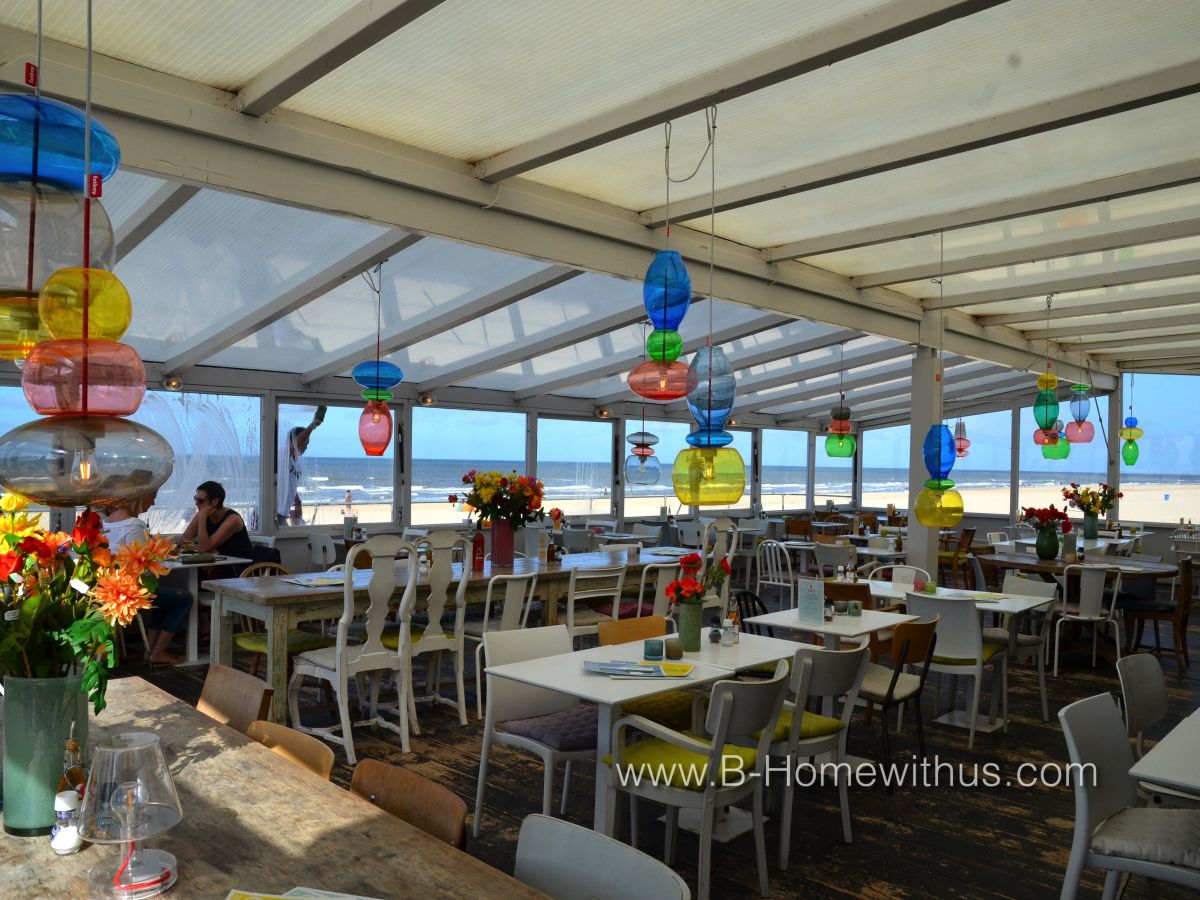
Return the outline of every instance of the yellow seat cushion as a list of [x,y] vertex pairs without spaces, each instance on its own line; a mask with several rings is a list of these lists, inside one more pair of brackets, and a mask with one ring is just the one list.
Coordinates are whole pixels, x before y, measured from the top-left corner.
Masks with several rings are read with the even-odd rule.
[[[993,657],[1007,649],[1004,644],[989,642],[984,642],[982,648],[983,664],[988,663]],[[937,664],[966,666],[975,664],[977,660],[970,658],[958,658],[935,655],[932,661]]]
[[[380,640],[382,644],[389,649],[396,650],[399,644],[399,629],[382,633]],[[424,634],[428,631],[414,627],[410,627],[410,635],[413,646],[417,645]],[[442,632],[443,636],[448,640],[454,640],[454,634],[451,632]],[[436,630],[431,634],[436,635]]]
[[[332,646],[336,643],[334,638],[297,630],[288,632],[287,639],[287,653],[294,654]],[[265,655],[268,651],[268,635],[264,632],[239,632],[233,636],[233,642],[235,646],[244,651]]]
[[623,704],[622,714],[641,716],[678,731],[683,731],[690,728],[692,723],[691,718],[694,694],[684,691],[669,691],[664,693]]
[[[810,712],[805,712],[801,722],[799,738],[804,739],[814,738],[836,733],[844,728],[843,722],[839,719]],[[773,733],[771,743],[776,744],[785,742],[789,739],[791,730],[793,713],[791,709],[785,709],[781,711]],[[760,736],[755,733],[754,738]]]
[[[648,780],[655,779],[656,786],[664,786],[697,791],[705,789],[708,781],[708,757],[657,738],[650,738],[630,744],[625,748],[621,762],[622,766]],[[743,774],[754,768],[757,754],[755,749],[726,743],[722,750],[722,773],[733,787],[742,783]],[[612,755],[606,755],[602,761],[607,765],[612,765]],[[688,735],[707,744],[704,738]]]

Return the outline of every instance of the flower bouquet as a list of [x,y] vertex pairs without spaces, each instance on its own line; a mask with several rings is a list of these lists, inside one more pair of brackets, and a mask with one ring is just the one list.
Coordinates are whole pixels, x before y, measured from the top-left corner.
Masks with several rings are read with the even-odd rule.
[[548,510],[548,515],[551,520],[553,531],[558,532],[562,530],[564,519],[564,514],[561,508],[555,507]]
[[1082,510],[1084,517],[1084,538],[1095,539],[1098,533],[1098,521],[1100,514],[1109,512],[1115,507],[1117,499],[1123,496],[1122,492],[1116,490],[1106,483],[1101,483],[1098,488],[1082,487],[1077,483],[1071,483],[1069,488],[1063,488],[1062,493],[1069,506]]
[[[492,524],[492,538],[491,559],[494,566],[512,566],[514,555],[514,532],[525,524],[546,518],[543,503],[544,486],[541,481],[527,476],[519,476],[514,472],[505,475],[497,471],[480,472],[473,468],[462,477],[463,484],[469,486],[463,501],[471,511],[479,514],[480,520],[489,520]],[[452,504],[459,504],[459,495],[453,494],[448,498]]]
[[679,559],[683,577],[668,584],[665,594],[679,614],[679,635],[685,651],[697,652],[700,648],[701,612],[704,597],[711,591],[716,591],[730,573],[730,567],[726,559],[712,563],[701,578],[697,579],[704,562],[698,553],[691,553]]
[[1031,524],[1037,529],[1036,552],[1040,559],[1053,559],[1058,555],[1059,543],[1058,533],[1067,534],[1072,531],[1072,524],[1065,509],[1059,510],[1052,504],[1046,508],[1023,507],[1021,521]]
[[27,678],[63,678],[75,667],[82,676],[82,686],[97,713],[104,709],[108,672],[117,662],[113,641],[115,629],[132,623],[138,611],[150,608],[159,577],[168,571],[162,562],[173,550],[166,539],[152,537],[148,542],[127,545],[115,554],[111,553],[97,513],[86,509],[80,514],[70,535],[46,530],[24,512],[28,501],[11,494],[0,499],[0,581],[2,585],[4,614],[0,627],[0,676]]

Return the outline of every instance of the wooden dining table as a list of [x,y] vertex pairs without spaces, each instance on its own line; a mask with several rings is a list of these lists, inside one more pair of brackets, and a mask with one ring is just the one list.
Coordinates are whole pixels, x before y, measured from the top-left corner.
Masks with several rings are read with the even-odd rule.
[[[267,681],[274,690],[272,719],[286,724],[287,633],[303,622],[338,619],[344,609],[344,591],[341,573],[331,573],[318,584],[295,584],[295,575],[207,580],[202,586],[214,595],[211,611],[212,661],[229,666],[232,660],[233,616],[240,615],[264,623],[267,639]],[[650,548],[640,551],[600,551],[566,555],[553,564],[534,558],[517,558],[511,567],[495,567],[487,560],[482,573],[467,571],[466,602],[481,604],[485,600],[488,583],[493,575],[538,573],[537,596],[542,601],[543,624],[556,624],[558,603],[567,595],[571,571],[576,568],[603,568],[625,564],[628,579],[635,578],[649,564],[676,562],[680,556],[662,553],[676,548]],[[362,612],[369,603],[367,591],[371,570],[354,570],[352,575],[356,601]],[[407,563],[397,563],[398,589],[403,590]],[[418,574],[418,604],[421,600],[420,589],[429,583],[426,573]],[[454,586],[463,574],[462,564],[454,563]]]
[[1172,578],[1178,575],[1178,567],[1173,564],[1111,556],[1088,557],[1083,563],[1068,562],[1060,558],[1045,560],[1038,557],[1035,553],[1013,552],[980,554],[976,557],[984,567],[990,565],[1002,569],[1009,569],[1039,574],[1043,576],[1061,576],[1068,565],[1101,566],[1119,571],[1123,581],[1138,578]]
[[[456,898],[466,896],[545,897],[541,893],[276,754],[232,728],[220,724],[138,677],[110,681],[107,692],[108,707],[89,722],[89,750],[106,736],[135,730],[158,734],[183,809],[181,822],[146,843],[176,855],[180,876],[168,896],[175,898],[223,898],[234,889],[278,895],[299,887],[377,898]],[[21,838],[0,835],[0,898],[88,897],[85,877],[92,865],[119,865],[117,847],[91,844],[75,855],[56,857],[47,838]]]

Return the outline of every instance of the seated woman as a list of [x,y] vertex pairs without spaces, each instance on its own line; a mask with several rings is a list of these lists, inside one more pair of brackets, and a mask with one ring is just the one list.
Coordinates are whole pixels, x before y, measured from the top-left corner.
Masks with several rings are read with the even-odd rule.
[[181,536],[181,541],[195,541],[199,551],[236,557],[252,558],[252,546],[246,526],[241,516],[235,511],[224,506],[226,495],[224,487],[217,481],[206,481],[197,487],[194,497],[197,511]]
[[[151,663],[173,665],[184,662],[183,658],[169,652],[168,648],[173,637],[183,627],[194,599],[186,591],[165,587],[159,584],[152,608],[143,612],[142,617],[146,630],[147,650]],[[109,548],[114,554],[127,544],[144,543],[150,535],[146,524],[138,517],[153,505],[157,495],[152,494],[101,510],[104,520],[103,530],[109,542]]]

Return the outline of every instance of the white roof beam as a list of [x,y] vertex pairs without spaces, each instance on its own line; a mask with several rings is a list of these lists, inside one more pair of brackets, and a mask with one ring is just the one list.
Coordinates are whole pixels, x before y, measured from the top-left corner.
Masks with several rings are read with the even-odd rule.
[[1147,169],[967,207],[887,222],[832,234],[825,234],[788,243],[761,251],[763,258],[769,261],[780,261],[829,253],[880,243],[914,237],[1079,206],[1200,181],[1200,159]]
[[[707,212],[714,203],[717,212],[729,210],[973,150],[1147,106],[1200,91],[1200,61],[1193,61],[1133,79],[1122,80],[1006,113],[983,116],[971,122],[806,166],[792,171],[716,191],[714,198],[704,194],[672,203],[669,213],[675,221],[686,221]],[[662,205],[642,213],[643,223],[656,227],[664,223],[668,209]]]
[[[468,296],[467,300],[451,305],[438,305],[427,313],[403,323],[400,330],[383,336],[380,342],[380,355],[387,355],[496,311],[576,277],[583,272],[561,266],[550,266],[513,283],[504,286],[481,297]],[[367,355],[375,352],[376,343],[375,337],[367,337],[347,348],[334,359],[303,373],[300,377],[303,383],[311,383],[326,377],[343,373]]]
[[[521,401],[537,396],[556,392],[568,387],[604,379],[625,371],[645,359],[645,350],[639,347],[629,352],[605,358],[587,366],[573,370],[570,374],[545,382],[534,387],[514,392],[514,399]],[[758,332],[776,328],[792,320],[774,315],[766,315],[713,333],[712,338],[717,345],[733,342]],[[684,342],[681,357],[702,347],[709,336],[705,335]],[[605,402],[616,402],[629,397],[627,392],[615,397],[603,398]]]
[[194,196],[199,192],[199,188],[186,184],[167,182],[162,185],[125,220],[114,236],[115,259],[118,263]]
[[1190,369],[1200,366],[1200,348],[1195,348],[1191,351],[1192,355],[1162,359],[1131,360],[1118,362],[1118,367],[1123,371],[1167,371],[1173,368],[1186,368]]
[[1120,349],[1103,350],[1097,351],[1098,355],[1105,357],[1115,357],[1110,361],[1119,366],[1128,362],[1164,360],[1170,360],[1188,357],[1200,353],[1200,346],[1189,345],[1183,347],[1149,348],[1124,351]]
[[186,348],[163,363],[166,372],[171,373],[199,363],[254,333],[285,317],[301,307],[327,293],[335,287],[422,240],[422,236],[393,231],[378,238],[262,305],[247,309],[242,315],[230,322],[217,325],[201,335],[191,339]]
[[237,93],[234,108],[250,116],[261,117],[353,58],[441,4],[442,0],[363,0],[358,5],[344,13],[298,47],[257,75]]
[[[1147,311],[1200,303],[1200,290],[1182,293],[1157,296],[1132,298],[1070,306],[1057,306],[1050,309],[1049,320],[1055,320],[1080,318],[1136,311]],[[1047,312],[1043,309],[1017,313],[976,316],[978,323],[985,326],[1046,322]]]
[[452,385],[532,359],[641,321],[645,316],[644,307],[621,310],[601,318],[586,320],[583,325],[576,320],[550,332],[539,340],[528,343],[518,342],[512,349],[504,350],[498,348],[461,365],[443,368],[440,373],[419,383],[418,387],[423,392],[433,391],[446,386]]
[[[1014,388],[1028,383],[1032,388],[1029,395],[1031,404],[1036,388],[1027,373],[1015,373],[1009,377],[995,380],[984,386],[978,385],[944,393],[944,403],[952,403],[956,401],[982,399],[1012,392]],[[898,401],[874,408],[864,407],[857,411],[858,422],[861,427],[875,418],[883,415],[907,410],[911,408],[911,402]]]
[[[1126,334],[1152,328],[1175,328],[1200,325],[1200,315],[1193,313],[1186,315],[1159,317],[1140,317],[1135,320],[1123,317],[1105,322],[1036,330],[1028,330],[1024,332],[1030,340],[1053,340],[1091,335],[1110,335],[1116,332]],[[1090,345],[1085,342],[1081,348],[1086,350]],[[1130,343],[1137,338],[1129,338]]]
[[941,274],[948,275],[985,270],[1129,247],[1193,236],[1200,234],[1200,217],[1191,217],[1172,222],[1126,228],[1101,234],[1045,242],[1035,245],[946,260],[943,268],[938,261],[854,277],[851,282],[860,288],[876,287],[934,278]]
[[[1123,331],[1120,338],[1098,341],[1081,343],[1081,348],[1089,352],[1097,351],[1102,353],[1107,350],[1113,350],[1119,353],[1122,348],[1144,347],[1152,345],[1182,343],[1192,341],[1200,341],[1200,330],[1195,328],[1188,330],[1178,330],[1173,333],[1144,335]],[[1193,321],[1193,325],[1200,325],[1200,319]]]
[[489,182],[499,181],[676,118],[833,64],[999,4],[1002,0],[892,0],[880,6],[696,77],[478,162],[474,174]]
[[[1083,275],[1073,274],[1071,270],[1064,270],[1063,277],[1032,281],[999,288],[962,293],[953,295],[947,294],[944,299],[945,307],[958,309],[976,305],[1037,297],[1043,295],[1104,288],[1114,286],[1200,274],[1200,260],[1192,259],[1169,263],[1157,263],[1140,260],[1101,272]],[[939,305],[938,297],[923,300],[926,308],[933,309]]]

